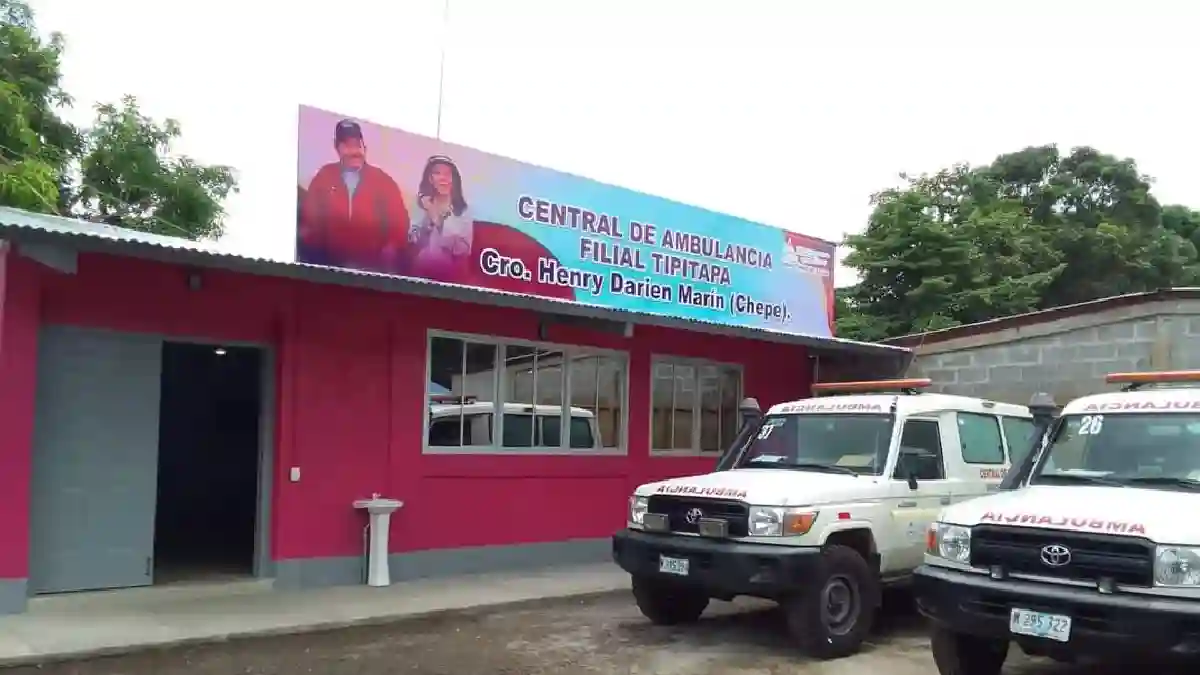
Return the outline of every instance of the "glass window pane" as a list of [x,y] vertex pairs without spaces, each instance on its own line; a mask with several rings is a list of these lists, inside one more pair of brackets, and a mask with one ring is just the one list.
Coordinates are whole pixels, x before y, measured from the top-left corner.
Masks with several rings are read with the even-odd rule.
[[608,448],[617,448],[623,446],[623,406],[628,374],[625,359],[618,356],[606,355],[597,358],[597,407],[595,411],[602,446]]
[[700,452],[718,452],[722,449],[721,442],[721,379],[719,369],[715,366],[703,366],[699,368],[700,408]]
[[674,368],[674,397],[672,427],[673,432],[671,448],[679,450],[685,450],[696,449],[697,445],[693,436],[693,427],[698,400],[697,393],[696,368],[690,365],[676,364]]
[[497,375],[496,362],[498,349],[497,345],[473,342],[466,342],[465,349],[464,383],[462,389],[464,398],[463,419],[463,445],[478,446],[487,446],[493,443],[493,431],[492,426],[496,380]]
[[510,448],[527,448],[532,447],[533,432],[534,428],[532,414],[505,414],[503,430],[503,447]]
[[[563,352],[538,349],[536,353],[534,394],[537,406],[534,412],[537,417],[553,417],[561,425],[565,380],[564,357]],[[536,440],[538,447],[561,447],[560,438],[557,429],[554,438],[544,437]]]
[[939,422],[931,420],[907,420],[902,431],[900,446],[900,453],[894,477],[906,480],[910,474],[919,480],[935,480],[944,478]]
[[659,363],[654,366],[654,377],[652,383],[652,440],[651,447],[657,449],[669,449],[673,447],[671,430],[673,418],[673,391],[674,383],[673,366],[669,363]]
[[430,381],[427,385],[427,406],[429,418],[429,433],[428,442],[430,446],[453,447],[462,446],[462,415],[466,383],[463,376],[466,349],[463,341],[455,338],[434,337],[430,340],[429,363]]
[[1025,456],[1032,448],[1035,427],[1032,421],[1028,419],[1011,417],[1002,417],[1002,425],[1008,445],[1011,464],[1015,466],[1024,460]]
[[570,433],[570,447],[573,449],[589,449],[595,447],[595,439],[593,435],[592,426],[591,422],[587,418],[574,416],[571,418]]
[[[621,429],[623,397],[626,373],[624,359],[613,355],[579,352],[571,358],[570,375],[571,390],[570,402],[573,418],[582,410],[587,410],[593,415],[601,446],[608,448],[621,447]],[[572,447],[578,447],[574,434],[571,439]],[[589,428],[589,438],[596,434]]]
[[732,444],[740,428],[741,422],[740,406],[741,400],[741,375],[739,369],[723,366],[720,370],[721,383],[720,392],[720,420],[721,418],[719,447],[722,452]]
[[968,413],[958,413],[957,418],[961,455],[964,462],[975,464],[1003,464],[1005,459],[1003,444],[998,421],[994,416]]
[[561,417],[555,417],[539,416],[538,418],[541,428],[541,435],[537,445],[547,447],[561,447]]
[[[513,413],[523,413],[527,418],[533,411],[536,381],[536,349],[524,346],[507,345],[505,349],[505,393],[503,400],[505,414],[502,444],[506,447],[520,447],[525,448],[534,446],[534,426],[531,419],[520,421],[519,416]],[[510,422],[516,425],[513,429],[509,429]]]

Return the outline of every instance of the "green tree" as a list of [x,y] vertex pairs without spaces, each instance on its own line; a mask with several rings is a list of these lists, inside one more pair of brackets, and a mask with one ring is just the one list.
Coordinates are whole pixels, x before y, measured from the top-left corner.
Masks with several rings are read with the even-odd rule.
[[1150,179],[1139,173],[1133,160],[1121,160],[1089,148],[1078,148],[1064,156],[1052,145],[1006,154],[984,167],[957,166],[931,175],[904,178],[904,186],[876,194],[865,232],[848,237],[845,243],[852,249],[845,262],[860,273],[860,284],[844,292],[844,313],[837,318],[839,335],[871,340],[942,328],[1113,295],[1195,282],[1198,277],[1197,242],[1200,238],[1200,213],[1181,207],[1161,207],[1150,193]]
[[142,114],[135,99],[127,96],[119,105],[104,104],[97,106],[95,123],[85,134],[84,151],[80,164],[81,185],[76,194],[75,205],[83,214],[108,221],[115,218],[124,226],[159,234],[192,238],[216,238],[222,233],[223,201],[237,186],[232,169],[225,166],[204,166],[187,157],[173,154],[170,146],[181,134],[179,123],[170,119],[160,123]]
[[144,115],[133,97],[126,97],[118,104],[98,104],[93,126],[79,130],[62,117],[73,101],[61,85],[61,62],[65,41],[57,32],[42,40],[32,11],[24,0],[0,0],[0,205],[114,223],[140,230],[195,239],[217,237],[223,232],[224,199],[238,188],[232,169],[224,166],[206,166],[173,151],[172,145],[181,135],[179,124],[172,119],[159,122]]
[[61,35],[53,33],[44,41],[39,35],[32,12],[26,3],[19,0],[0,0],[0,203],[30,210],[53,212],[65,207],[60,194],[60,180],[82,148],[79,132],[61,117],[60,111],[71,104],[71,99],[61,86],[60,65],[64,42]]

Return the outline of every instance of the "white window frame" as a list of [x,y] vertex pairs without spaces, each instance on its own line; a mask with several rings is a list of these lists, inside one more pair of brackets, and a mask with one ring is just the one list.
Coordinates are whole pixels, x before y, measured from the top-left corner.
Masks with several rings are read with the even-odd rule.
[[[425,358],[425,371],[422,431],[422,454],[483,455],[509,455],[622,456],[628,454],[630,363],[629,352],[588,346],[524,340],[500,336],[444,331],[432,329],[427,331]],[[504,419],[503,400],[507,382],[507,368],[503,368],[506,348],[515,346],[562,352],[564,361],[563,405],[561,415],[569,418],[571,391],[571,358],[580,355],[600,355],[619,358],[624,364],[625,379],[620,393],[621,414],[620,418],[621,442],[619,446],[588,449],[570,448],[570,423],[563,424],[559,447],[506,448],[502,444]],[[428,413],[429,387],[432,380],[431,354],[432,342],[435,338],[454,339],[496,346],[497,365],[492,404],[493,432],[493,444],[482,446],[433,446],[429,444],[430,417]]]
[[[690,366],[698,370],[706,366],[733,369],[737,374],[738,389],[736,400],[739,406],[738,421],[739,430],[742,423],[740,405],[745,396],[744,368],[742,364],[702,358],[678,356],[667,354],[651,354],[648,388],[649,412],[647,425],[648,443],[651,455],[655,457],[703,457],[718,458],[725,449],[719,447],[717,451],[700,451],[701,411],[702,399],[701,392],[695,391],[695,404],[693,411],[692,435],[694,447],[689,449],[668,449],[654,448],[654,386],[658,366],[665,364]],[[674,386],[671,395],[674,397]],[[698,375],[695,381],[699,382]]]

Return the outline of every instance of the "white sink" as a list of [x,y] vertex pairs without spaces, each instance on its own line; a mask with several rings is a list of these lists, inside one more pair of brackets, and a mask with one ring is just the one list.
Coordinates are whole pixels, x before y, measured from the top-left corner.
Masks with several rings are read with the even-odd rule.
[[353,504],[354,508],[359,509],[365,509],[369,514],[374,515],[390,514],[403,506],[403,502],[398,500],[385,498],[373,497],[374,498],[356,500]]

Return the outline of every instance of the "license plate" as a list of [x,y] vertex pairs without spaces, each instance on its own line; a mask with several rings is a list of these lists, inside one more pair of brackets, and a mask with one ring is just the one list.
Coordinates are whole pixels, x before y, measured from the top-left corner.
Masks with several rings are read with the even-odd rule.
[[665,573],[682,576],[687,576],[689,573],[689,559],[673,558],[664,555],[660,557],[660,563],[659,568],[660,572]]
[[1050,614],[1016,608],[1012,608],[1010,616],[1010,631],[1014,634],[1029,636],[1063,642],[1068,642],[1070,635],[1072,620],[1069,616]]

